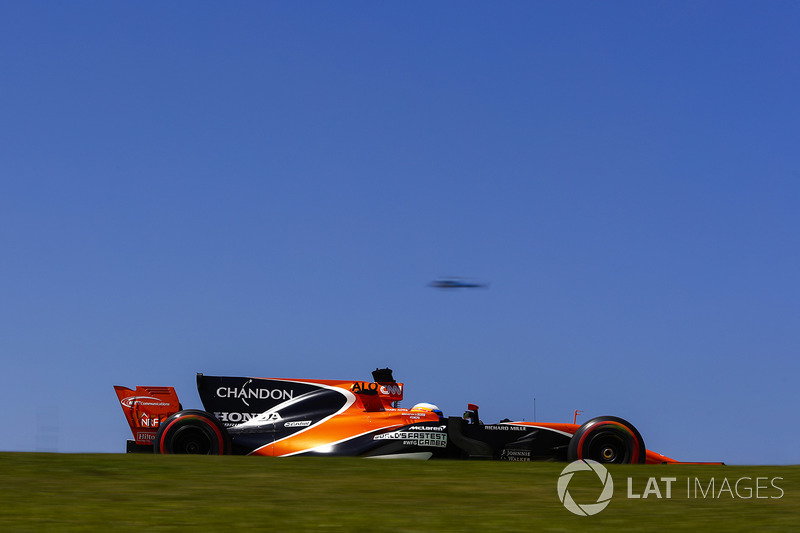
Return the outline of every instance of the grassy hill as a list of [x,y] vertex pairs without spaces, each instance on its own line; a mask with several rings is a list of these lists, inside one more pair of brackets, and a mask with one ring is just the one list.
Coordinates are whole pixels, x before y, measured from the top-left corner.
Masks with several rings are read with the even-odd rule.
[[[337,458],[333,459],[124,455],[85,455],[0,453],[0,531],[249,531],[253,530],[349,532],[520,531],[700,531],[792,531],[800,527],[800,466],[618,466],[609,468],[614,481],[614,496],[607,508],[595,516],[583,517],[570,514],[559,501],[555,485],[565,464],[437,461],[425,462]],[[578,503],[594,503],[600,493],[600,480],[588,473],[579,473],[569,485],[569,492]],[[666,499],[666,484],[671,486],[671,497]]]

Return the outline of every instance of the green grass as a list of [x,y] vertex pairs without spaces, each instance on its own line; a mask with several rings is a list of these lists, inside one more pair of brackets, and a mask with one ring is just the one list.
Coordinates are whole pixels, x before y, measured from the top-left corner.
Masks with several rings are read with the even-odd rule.
[[[333,459],[124,455],[84,455],[0,453],[0,531],[231,531],[235,530],[384,532],[485,531],[743,531],[791,531],[800,527],[800,466],[621,466],[609,468],[615,483],[614,496],[608,508],[593,517],[572,516],[559,501],[555,485],[565,464],[438,461],[424,462],[337,458]],[[737,479],[747,476],[754,479],[748,484],[755,489],[756,477],[762,477],[760,498],[740,499],[725,492],[719,497],[687,497],[686,480],[698,479],[705,490],[713,477],[717,493],[725,478],[732,487]],[[672,498],[627,499],[627,477],[633,480],[633,493],[643,493],[649,477],[674,477]],[[581,472],[574,477],[569,490],[578,503],[591,503],[599,494],[599,480]],[[746,482],[740,482],[740,493],[746,496]],[[783,494],[769,484],[774,477]]]

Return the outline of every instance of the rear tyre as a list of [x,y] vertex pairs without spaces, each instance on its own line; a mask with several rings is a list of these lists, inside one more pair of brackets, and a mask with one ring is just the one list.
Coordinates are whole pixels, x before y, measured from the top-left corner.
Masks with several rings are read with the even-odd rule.
[[621,464],[645,464],[646,452],[644,442],[640,434],[632,424],[618,417],[604,416],[592,419],[582,425],[573,435],[568,446],[568,458],[570,462],[583,459],[590,459],[600,463]]
[[231,447],[230,438],[226,430],[214,416],[204,411],[196,410],[184,410],[173,414],[161,424],[154,438],[154,453],[163,454],[189,454],[218,455],[229,454]]

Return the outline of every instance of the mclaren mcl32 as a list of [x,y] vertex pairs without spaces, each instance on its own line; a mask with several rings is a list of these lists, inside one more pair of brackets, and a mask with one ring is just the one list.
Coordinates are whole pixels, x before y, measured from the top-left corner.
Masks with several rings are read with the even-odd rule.
[[127,452],[151,452],[163,454],[229,454],[275,456],[342,456],[415,458],[488,459],[515,461],[547,460],[566,461],[590,459],[603,463],[672,463],[677,461],[646,449],[642,437],[633,425],[620,418],[609,416],[595,418],[583,424],[504,421],[487,425],[480,421],[477,405],[470,404],[463,417],[446,417],[432,404],[418,404],[411,408],[397,407],[403,396],[403,384],[395,381],[391,369],[374,370],[372,381],[361,381],[228,377],[197,375],[197,386],[204,410],[184,410],[173,387],[140,386],[134,389],[115,385],[116,393],[135,439],[128,441]]

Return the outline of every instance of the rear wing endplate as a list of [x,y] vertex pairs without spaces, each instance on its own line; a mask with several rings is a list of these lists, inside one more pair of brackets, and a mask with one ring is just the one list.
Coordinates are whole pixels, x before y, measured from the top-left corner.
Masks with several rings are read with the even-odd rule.
[[151,445],[159,426],[166,418],[182,409],[176,392],[173,387],[139,386],[134,390],[126,387],[114,386],[118,398],[137,445]]

